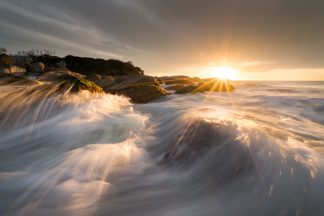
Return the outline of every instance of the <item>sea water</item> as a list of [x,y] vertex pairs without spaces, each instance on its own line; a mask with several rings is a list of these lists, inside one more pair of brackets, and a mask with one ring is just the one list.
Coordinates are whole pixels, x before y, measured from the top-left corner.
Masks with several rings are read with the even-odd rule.
[[68,93],[56,96],[32,87],[0,87],[0,215],[139,215],[143,216],[162,215],[174,216],[186,215],[324,215],[324,82],[247,82],[241,81],[233,83],[236,88],[233,93],[200,93],[184,95],[171,95],[159,101],[146,104],[133,104],[125,97],[106,94],[94,96],[84,92],[74,95]]

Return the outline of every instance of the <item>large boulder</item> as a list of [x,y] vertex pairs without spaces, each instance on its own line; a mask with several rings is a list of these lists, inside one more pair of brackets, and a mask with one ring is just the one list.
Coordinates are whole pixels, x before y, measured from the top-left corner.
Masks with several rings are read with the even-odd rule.
[[108,88],[105,88],[105,91],[110,93],[123,95],[129,97],[132,102],[139,103],[145,103],[162,98],[164,96],[169,94],[165,89],[161,88],[158,81],[153,77],[141,75],[130,75],[128,76],[123,76],[113,77],[116,84]]
[[74,72],[62,70],[61,71],[57,70],[59,71],[53,71],[45,73],[37,78],[37,81],[39,81],[47,83],[59,84],[59,88],[64,91],[70,90],[70,92],[78,92],[84,90],[88,91],[92,93],[104,93],[103,89],[99,86],[92,82],[86,79],[85,80],[85,76]]
[[117,84],[113,77],[109,76],[102,76],[102,77],[98,75],[96,76],[99,76],[95,78],[93,77],[87,77],[88,80],[92,81],[102,88],[104,89],[108,89],[113,86]]
[[12,56],[13,60],[13,64],[20,67],[24,68],[28,68],[31,64],[33,60],[32,59],[30,56]]
[[79,79],[85,79],[86,77],[86,76],[73,72],[64,70],[60,70],[56,69],[57,70],[47,72],[38,77],[37,78],[38,81],[45,82],[55,82],[60,79],[58,78],[63,76],[65,76],[64,75],[77,77]]
[[69,55],[64,58],[65,64],[66,62],[66,67],[70,70],[88,76],[92,74],[104,75],[111,76],[119,76],[124,75],[137,74],[138,75],[143,74],[143,70],[140,68],[135,66],[130,62],[124,62],[117,60],[111,59],[107,60],[101,59],[97,59],[82,57],[78,57]]
[[45,67],[44,63],[40,62],[36,62],[36,63],[31,64],[29,68],[29,72],[36,73],[42,73],[44,71]]
[[83,91],[88,91],[92,93],[104,93],[103,89],[94,83],[90,81],[83,78],[78,77],[71,75],[63,75],[56,78],[56,79],[60,84],[60,88],[63,90],[68,90],[73,93]]
[[128,88],[132,86],[136,86],[140,85],[144,86],[145,85],[154,85],[159,86],[159,82],[157,81],[155,77],[148,76],[144,75],[128,75],[124,76],[118,76],[113,79],[116,83],[116,84],[110,87],[109,86],[109,91],[112,92],[116,92],[123,89]]
[[156,85],[144,85],[138,84],[140,85],[134,85],[123,89],[118,91],[117,94],[123,95],[129,97],[133,103],[145,103],[153,101],[161,98],[169,94],[168,93],[168,92],[162,88]]
[[0,54],[0,65],[9,65],[13,64],[14,61],[13,60],[11,56],[4,54]]
[[67,70],[67,68],[66,64],[64,60],[59,61],[61,62],[56,63],[56,66],[61,70]]
[[24,76],[26,74],[26,70],[27,69],[23,68],[13,65],[6,65],[4,66],[0,66],[0,72],[9,74],[17,76]]

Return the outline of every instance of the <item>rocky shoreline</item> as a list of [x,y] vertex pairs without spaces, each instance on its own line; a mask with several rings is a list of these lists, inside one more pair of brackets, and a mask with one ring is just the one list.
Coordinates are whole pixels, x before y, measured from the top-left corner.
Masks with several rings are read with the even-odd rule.
[[107,60],[73,56],[69,55],[63,58],[46,54],[44,55],[14,55],[0,54],[0,85],[11,85],[15,84],[24,85],[40,85],[44,84],[51,85],[59,85],[59,89],[73,93],[85,90],[95,93],[108,93],[127,96],[133,103],[145,103],[160,99],[167,95],[174,94],[185,94],[210,91],[217,92],[232,92],[235,88],[227,81],[221,80],[213,78],[203,79],[197,77],[179,76],[174,76],[156,77],[145,75],[143,70],[140,67],[134,66],[132,62],[125,62],[111,59]]

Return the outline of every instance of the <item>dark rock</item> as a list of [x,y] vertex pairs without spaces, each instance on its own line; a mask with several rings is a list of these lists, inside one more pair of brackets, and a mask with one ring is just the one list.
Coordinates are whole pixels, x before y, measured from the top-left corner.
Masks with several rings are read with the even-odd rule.
[[62,60],[57,63],[56,64],[57,67],[62,70],[67,70],[67,68],[66,64],[64,60]]
[[66,90],[70,89],[71,92],[79,92],[84,90],[88,91],[92,93],[104,93],[103,89],[92,82],[83,78],[78,77],[71,75],[63,75],[58,77],[57,76],[57,81],[61,82],[60,87],[61,89]]
[[176,90],[175,94],[186,94],[190,93],[205,92],[201,90],[199,91],[198,91],[199,89],[200,88],[194,85],[189,85],[191,86],[183,86],[185,87],[178,89],[180,90]]
[[49,65],[55,66],[57,64],[64,59],[62,58],[57,56],[53,56],[46,54],[45,55],[33,56],[33,61],[36,62],[43,62],[46,66]]
[[66,90],[70,89],[71,92],[78,92],[84,90],[91,91],[89,92],[96,93],[104,93],[103,89],[94,83],[86,79],[85,80],[85,76],[74,72],[68,71],[60,70],[58,71],[53,71],[45,73],[41,76],[37,78],[38,81],[56,84],[54,83],[59,83],[61,91],[62,90]]
[[175,85],[167,86],[166,88],[167,90],[178,91],[183,89],[187,87],[187,85],[177,84]]
[[58,70],[56,67],[56,70],[48,72],[45,73],[38,77],[37,80],[43,82],[55,82],[59,79],[57,78],[60,77],[64,75],[72,76],[76,77],[80,79],[84,79],[87,77],[85,76],[74,72],[63,70]]
[[23,68],[13,65],[3,65],[5,66],[0,66],[0,72],[9,74],[17,76],[24,76],[26,74],[26,70],[27,69]]
[[113,76],[127,75],[134,74],[139,74],[137,75],[143,74],[143,70],[139,67],[135,67],[131,62],[124,62],[117,60],[110,59],[110,60],[97,59],[81,57],[77,57],[69,55],[64,58],[66,65],[69,70],[74,71],[87,76],[94,74]]
[[114,81],[116,84],[108,88],[105,88],[105,91],[110,93],[123,95],[131,98],[132,102],[139,103],[144,103],[152,101],[160,98],[169,94],[165,89],[161,88],[156,78],[150,76],[140,75],[129,75],[127,76],[123,76],[113,77]]
[[0,54],[0,65],[9,65],[13,64],[14,61],[13,60],[11,56],[4,54]]
[[36,63],[31,64],[29,68],[29,72],[38,73],[40,73],[44,71],[45,67],[44,63],[40,62],[36,62]]
[[12,56],[13,60],[13,64],[15,65],[26,69],[29,68],[29,67],[33,61],[31,57],[29,56]]
[[159,78],[167,85],[181,84],[185,85],[191,85],[195,84],[195,82],[191,77],[183,76],[175,76],[173,77],[167,77]]
[[157,80],[154,77],[142,75],[128,75],[124,76],[120,76],[114,77],[114,80],[117,84],[110,87],[109,90],[111,92],[116,92],[123,89],[128,88],[132,86],[136,86],[140,85],[144,86],[145,85],[154,85],[159,86],[159,84]]
[[134,85],[128,88],[123,89],[118,91],[117,94],[120,94],[128,97],[132,99],[130,100],[135,103],[145,103],[162,98],[163,96],[168,95],[168,92],[166,91],[162,88],[156,85],[145,85],[137,84],[139,85]]

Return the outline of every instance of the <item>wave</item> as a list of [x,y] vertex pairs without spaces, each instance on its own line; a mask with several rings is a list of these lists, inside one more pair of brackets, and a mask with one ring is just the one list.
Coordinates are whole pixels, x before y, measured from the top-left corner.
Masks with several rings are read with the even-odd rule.
[[[83,92],[77,95],[63,95],[48,97],[43,97],[43,93],[38,91],[28,95],[30,88],[21,93],[21,89],[11,89],[1,95],[2,102],[0,106],[4,115],[10,117],[1,119],[2,130],[0,135],[0,180],[1,202],[0,213],[14,215],[42,215],[73,214],[75,209],[86,208],[89,215],[92,211],[89,207],[99,199],[101,193],[111,188],[109,177],[118,170],[129,173],[139,172],[147,166],[145,160],[145,151],[135,143],[143,143],[140,137],[146,133],[147,116],[134,112],[132,106],[126,98],[111,95],[93,96]],[[9,93],[13,97],[7,97]],[[13,106],[13,110],[7,109]]]
[[[322,130],[320,126],[306,119],[295,110],[286,111],[287,103],[296,108],[296,101],[267,95],[245,103],[238,108],[219,94],[202,94],[168,98],[168,100],[154,103],[138,105],[131,104],[128,99],[120,96],[106,95],[92,95],[82,92],[78,94],[44,95],[43,91],[31,88],[24,90],[15,88],[0,92],[1,125],[0,142],[0,213],[6,215],[188,215],[323,215],[324,185],[324,166],[321,135],[313,132]],[[321,112],[321,106],[312,106],[303,113]],[[263,110],[261,104],[267,104],[267,109]],[[307,101],[312,105],[315,99]]]

